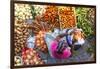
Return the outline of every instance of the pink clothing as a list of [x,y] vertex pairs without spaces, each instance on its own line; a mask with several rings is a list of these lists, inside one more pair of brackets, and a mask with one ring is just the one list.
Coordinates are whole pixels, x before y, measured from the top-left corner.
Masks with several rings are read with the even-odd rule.
[[51,42],[50,50],[51,52],[51,56],[54,58],[60,59],[64,59],[68,58],[71,54],[71,53],[70,49],[66,48],[63,52],[64,53],[59,54],[58,52],[57,54],[56,48],[57,50],[58,42],[55,40]]

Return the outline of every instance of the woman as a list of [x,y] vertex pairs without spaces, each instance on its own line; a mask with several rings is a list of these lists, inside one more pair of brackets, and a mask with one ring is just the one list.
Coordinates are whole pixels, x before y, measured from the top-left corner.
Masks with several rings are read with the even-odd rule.
[[66,37],[67,42],[69,46],[75,50],[77,50],[85,43],[84,36],[82,30],[83,29],[74,28],[76,29],[71,29],[67,30],[68,35]]
[[71,53],[70,49],[67,44],[66,41],[63,40],[63,41],[60,39],[67,35],[65,32],[65,34],[61,34],[56,37],[51,43],[50,49],[51,55],[51,57],[58,59],[65,59],[69,57],[70,57]]

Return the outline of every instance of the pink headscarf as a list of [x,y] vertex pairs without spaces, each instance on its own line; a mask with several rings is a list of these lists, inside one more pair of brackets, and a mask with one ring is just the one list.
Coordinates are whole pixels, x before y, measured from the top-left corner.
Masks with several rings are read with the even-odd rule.
[[55,40],[51,42],[51,48],[50,46],[51,56],[54,58],[61,59],[65,59],[69,57],[70,57],[71,53],[70,49],[66,48],[63,52],[62,54],[57,53],[56,49],[57,51],[58,42]]

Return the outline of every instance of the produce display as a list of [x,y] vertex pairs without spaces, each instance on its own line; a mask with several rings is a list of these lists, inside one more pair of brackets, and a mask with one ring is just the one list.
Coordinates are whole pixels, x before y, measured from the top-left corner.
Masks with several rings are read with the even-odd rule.
[[35,50],[30,48],[30,49],[25,48],[22,50],[22,54],[23,64],[26,65],[33,65],[44,64],[44,62],[40,57],[40,56]]
[[45,22],[46,20],[48,24],[49,22],[51,26],[52,24],[52,27],[64,29],[67,28],[71,28],[76,26],[75,16],[75,12],[73,11],[75,11],[74,7],[64,7],[66,6],[62,7],[64,6],[59,7],[55,6],[48,6],[46,9],[45,13],[43,15],[43,19]]
[[76,26],[75,18],[75,14],[74,10],[76,10],[72,7],[59,7],[59,16],[60,26],[62,29],[67,28],[71,28]]
[[47,45],[44,39],[45,33],[46,32],[40,31],[38,35],[36,37],[36,43],[35,41],[36,45],[36,49],[37,48],[41,51],[45,53],[49,52],[48,51]]
[[[25,48],[26,42],[27,37],[28,39],[29,33],[29,29],[23,27],[19,27],[15,25],[14,34],[14,40],[15,50],[15,54],[18,55],[21,51],[24,46]],[[21,21],[21,23],[22,23],[22,22]]]
[[60,27],[58,19],[59,19],[58,12],[58,7],[56,6],[47,6],[45,9],[45,13],[44,11],[42,18],[43,16],[43,21],[47,22],[52,28],[58,27],[59,28]]
[[[91,8],[87,8],[81,7],[83,8],[77,7],[76,8],[77,23],[77,27],[79,28],[82,28],[84,30],[85,36],[86,37],[88,37],[92,35],[95,35],[95,24],[94,26],[95,22],[94,23],[95,19],[95,11],[92,11],[95,9]],[[80,12],[81,12],[81,13],[80,14]],[[91,18],[91,16],[92,16],[92,17]]]
[[31,19],[33,18],[31,12],[31,8],[29,4],[15,4],[15,17],[17,17],[17,18],[22,20]]
[[[95,13],[93,9],[87,8],[80,8],[72,6],[63,6],[47,5],[43,5],[25,4],[17,4],[17,2],[14,6],[14,43],[14,66],[19,66],[40,65],[47,64],[52,63],[50,64],[57,63],[56,59],[64,59],[60,61],[65,63],[66,62],[63,60],[68,60],[70,58],[74,60],[73,57],[74,53],[70,50],[73,50],[74,51],[70,45],[69,46],[68,41],[72,43],[72,45],[75,45],[76,43],[76,47],[80,45],[81,48],[81,45],[85,44],[85,40],[84,34],[87,36],[89,36],[94,33],[92,32],[95,30],[91,30],[94,28],[94,20],[95,16],[94,18]],[[90,22],[92,22],[93,24],[92,26]],[[68,62],[73,62],[69,60]],[[77,62],[76,58],[75,61]],[[82,47],[84,47],[83,45]],[[88,14],[90,15],[87,15]],[[77,56],[76,57],[77,59]]]

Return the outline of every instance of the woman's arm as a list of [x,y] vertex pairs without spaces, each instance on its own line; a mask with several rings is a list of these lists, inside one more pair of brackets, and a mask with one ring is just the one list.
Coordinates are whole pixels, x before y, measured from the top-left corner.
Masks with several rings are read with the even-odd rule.
[[64,33],[59,35],[54,39],[58,41],[65,36],[69,35],[67,34],[69,33]]

